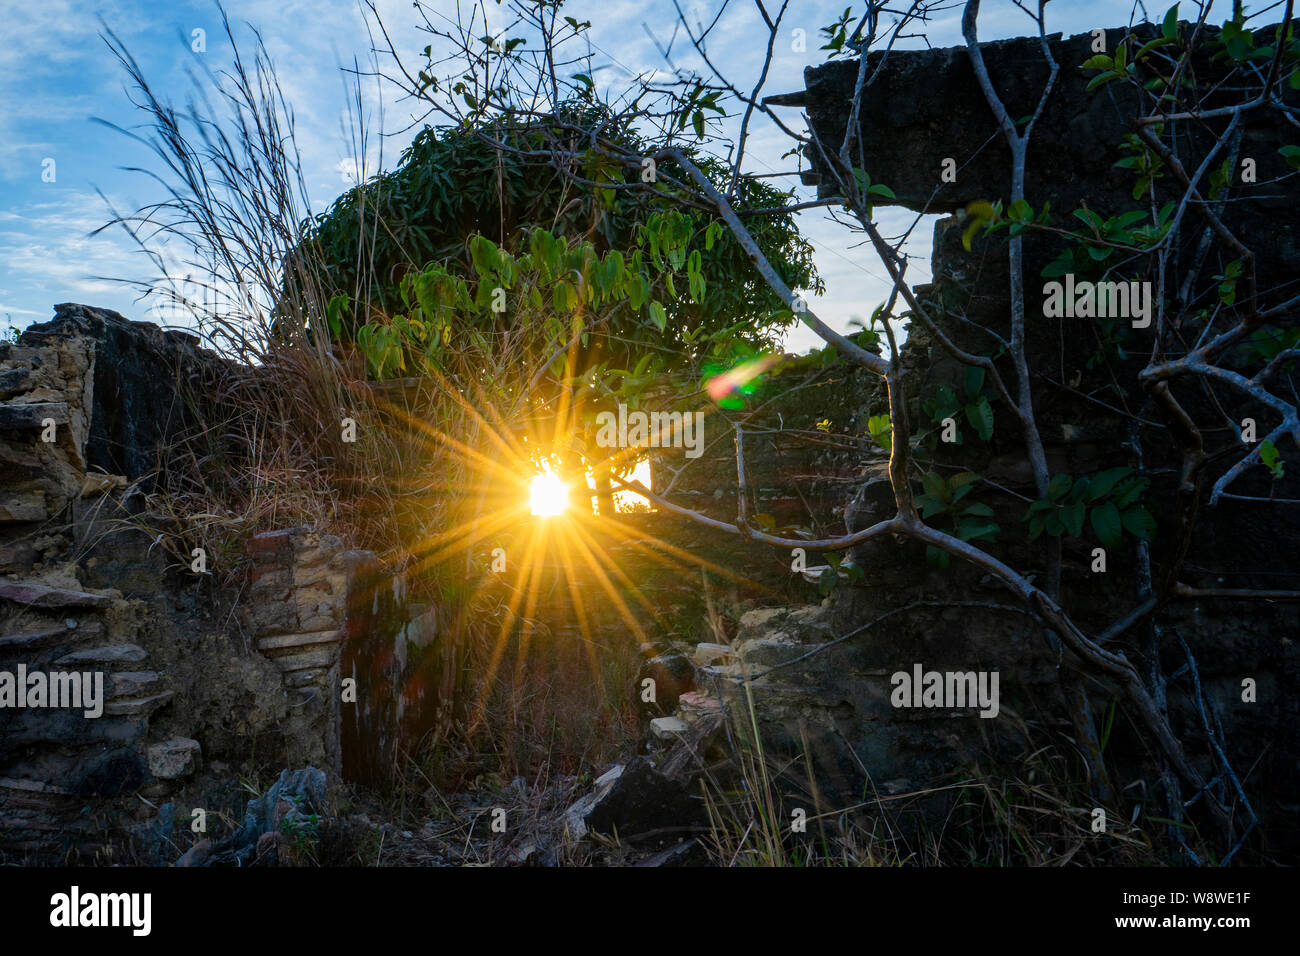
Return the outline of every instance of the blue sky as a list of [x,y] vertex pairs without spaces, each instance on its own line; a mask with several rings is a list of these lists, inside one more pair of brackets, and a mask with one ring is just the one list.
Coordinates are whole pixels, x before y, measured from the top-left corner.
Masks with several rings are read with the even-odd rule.
[[[0,239],[0,329],[48,319],[56,302],[73,301],[113,308],[134,319],[150,317],[133,289],[103,277],[149,281],[153,267],[119,230],[89,237],[110,215],[96,187],[119,208],[134,209],[158,196],[148,179],[118,167],[152,164],[142,146],[92,120],[98,118],[129,127],[142,120],[128,100],[121,69],[99,36],[101,17],[125,42],[163,95],[183,107],[191,89],[186,69],[200,55],[213,70],[225,66],[232,56],[212,0],[105,0],[41,0],[37,3],[0,0],[0,23],[8,39],[0,49]],[[364,19],[355,0],[227,0],[231,21],[252,23],[262,31],[294,111],[313,206],[323,210],[347,185],[348,138],[345,82],[338,66],[369,54]],[[603,82],[618,83],[625,70],[647,71],[665,66],[647,30],[666,40],[676,19],[671,0],[571,0],[565,11],[593,22],[592,37]],[[828,293],[811,306],[835,327],[844,328],[852,315],[868,315],[885,291],[880,266],[820,213],[804,214],[801,225],[814,244]],[[804,66],[820,61],[818,28],[835,19],[849,0],[791,0],[787,30],[805,29],[807,51],[795,52],[791,43],[778,45],[769,92],[799,90]],[[710,50],[723,70],[750,83],[765,34],[750,0],[731,0]],[[1070,34],[1144,18],[1131,0],[1054,0],[1048,5],[1049,29]],[[1032,24],[1009,0],[984,0],[981,39],[1024,34]],[[378,5],[392,34],[412,55],[429,41],[417,32],[410,0],[383,0]],[[791,168],[779,158],[788,146],[771,130],[760,130],[752,143],[753,171]],[[931,43],[941,46],[959,43],[959,11],[930,25]],[[913,245],[918,260],[909,275],[922,280],[929,247],[929,229],[923,227]],[[688,17],[713,16],[717,0],[681,0]],[[392,165],[410,134],[385,139],[383,164]],[[811,333],[800,329],[786,345],[800,351],[819,343]],[[386,127],[406,125],[400,105],[385,104]],[[905,221],[901,213],[882,211],[883,226],[896,229]],[[432,0],[434,10],[453,17],[457,0]],[[205,30],[206,53],[191,52],[194,30]],[[1147,12],[1159,19],[1166,4],[1158,1]]]

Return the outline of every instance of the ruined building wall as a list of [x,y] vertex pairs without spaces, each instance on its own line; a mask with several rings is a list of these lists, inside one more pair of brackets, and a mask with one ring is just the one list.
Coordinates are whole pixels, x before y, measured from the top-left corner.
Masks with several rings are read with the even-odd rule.
[[[160,532],[174,530],[164,516],[150,513],[150,478],[174,436],[219,420],[218,410],[193,404],[206,385],[215,406],[225,363],[185,335],[88,307],[65,304],[52,322],[29,329],[18,343],[0,344],[0,705],[0,858],[111,861],[133,846],[152,863],[177,856],[164,837],[177,825],[188,829],[193,808],[238,813],[244,799],[231,768],[318,767],[336,785],[343,769],[341,669],[349,636],[358,654],[376,654],[406,630],[408,611],[402,585],[376,573],[374,555],[346,549],[338,538],[306,529],[253,529],[240,554],[212,551],[207,575],[165,553]],[[5,678],[26,673],[98,674],[103,686],[102,714],[87,717],[84,708],[21,707],[28,700],[5,699]],[[394,716],[388,710],[404,676],[399,666],[385,685],[371,679],[351,709],[371,735],[352,749],[391,757]],[[234,591],[214,585],[213,566],[232,558],[242,565]]]

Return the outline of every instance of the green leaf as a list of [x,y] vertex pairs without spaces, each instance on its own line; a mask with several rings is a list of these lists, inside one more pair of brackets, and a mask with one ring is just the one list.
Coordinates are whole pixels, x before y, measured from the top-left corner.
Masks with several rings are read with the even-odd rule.
[[956,500],[971,489],[980,476],[972,471],[965,471],[952,476],[947,482],[947,486],[954,494],[953,500]]
[[1096,501],[1106,496],[1115,486],[1121,480],[1132,474],[1132,469],[1128,467],[1120,467],[1101,472],[1091,478],[1089,489],[1089,501]]
[[629,306],[635,311],[639,311],[648,300],[650,291],[650,281],[644,274],[639,274],[628,283]]
[[1091,525],[1102,545],[1108,549],[1118,548],[1122,544],[1120,514],[1115,505],[1109,502],[1105,502],[1093,509],[1089,517]]
[[342,315],[349,307],[350,301],[348,296],[341,294],[333,297],[329,300],[327,308],[327,323],[330,329],[332,338],[336,340],[341,339],[342,327]]
[[702,272],[691,272],[688,279],[690,296],[697,303],[702,303],[704,298],[706,286],[706,281]]
[[1163,19],[1161,33],[1165,39],[1172,40],[1176,38],[1177,32],[1179,4],[1175,3],[1166,13]]
[[976,519],[964,519],[957,524],[957,536],[966,541],[979,540],[992,540],[996,538],[1000,530],[998,523]]
[[927,519],[937,513],[941,513],[947,510],[947,505],[942,501],[928,494],[923,494],[914,498],[914,504],[919,508],[922,519]]
[[475,234],[469,242],[472,261],[477,274],[482,277],[496,270],[500,263],[500,250],[491,240],[480,234]]
[[1142,505],[1136,505],[1127,509],[1121,513],[1121,519],[1124,529],[1134,536],[1146,541],[1150,541],[1156,529],[1156,521]]
[[948,486],[944,479],[936,472],[931,471],[926,473],[922,478],[923,487],[926,493],[936,499],[944,501],[948,500]]
[[1082,534],[1086,508],[1084,501],[1078,501],[1062,509],[1062,518],[1071,536],[1077,537]]
[[1073,483],[1071,476],[1067,474],[1062,473],[1053,476],[1049,483],[1048,494],[1051,501],[1058,501],[1064,497],[1069,490]]
[[553,285],[552,298],[552,304],[557,314],[565,314],[572,311],[577,299],[577,290],[569,279],[561,279]]
[[1284,475],[1284,464],[1281,460],[1279,451],[1271,440],[1264,440],[1260,445],[1259,453],[1261,461],[1273,474],[1277,478],[1281,479]]
[[951,417],[956,414],[960,406],[955,393],[947,384],[939,385],[933,397],[925,403],[925,410],[930,416],[932,423],[939,424],[946,418]]
[[818,583],[818,590],[820,595],[824,597],[828,595],[835,590],[839,582],[839,576],[837,570],[833,567],[827,567],[821,573]]
[[867,424],[868,430],[874,441],[887,451],[892,450],[892,423],[888,414],[869,417]]
[[1041,277],[1047,279],[1059,277],[1075,271],[1073,256],[1068,248],[1041,270]]
[[1143,59],[1147,53],[1153,50],[1169,44],[1171,39],[1163,37],[1159,37],[1149,41],[1141,46],[1134,55],[1133,62],[1136,63]]
[[[1300,146],[1290,145],[1286,145],[1277,150],[1286,160],[1289,166],[1294,169],[1300,169]],[[1292,77],[1300,76],[1300,70]],[[1293,88],[1300,88],[1299,85]]]
[[1112,57],[1104,54],[1097,54],[1092,57],[1083,64],[1083,69],[1095,69],[1114,70],[1114,62]]
[[724,227],[721,223],[715,220],[708,225],[705,234],[705,251],[711,251],[719,237],[722,235]]
[[657,329],[661,332],[665,330],[667,322],[667,318],[665,310],[662,304],[657,301],[650,301],[648,305],[649,314]]
[[980,439],[986,441],[991,439],[994,427],[994,413],[987,397],[981,396],[977,403],[966,407],[967,417],[971,424],[976,430]]
[[1143,477],[1135,476],[1123,481],[1115,490],[1111,499],[1117,508],[1123,509],[1134,503],[1147,487],[1149,480]]
[[1078,209],[1073,212],[1074,217],[1078,219],[1090,228],[1095,232],[1100,233],[1105,223],[1098,214],[1090,210],[1084,209]]

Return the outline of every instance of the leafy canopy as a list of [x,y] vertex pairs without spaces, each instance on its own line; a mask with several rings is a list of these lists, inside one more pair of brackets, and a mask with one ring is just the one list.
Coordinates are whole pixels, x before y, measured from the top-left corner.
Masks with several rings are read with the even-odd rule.
[[[423,128],[394,169],[347,191],[305,229],[327,287],[350,298],[347,308],[336,310],[336,337],[354,342],[359,328],[409,310],[402,279],[437,264],[453,275],[477,279],[469,238],[482,235],[509,253],[526,253],[530,235],[540,229],[556,237],[590,241],[597,256],[616,250],[629,255],[656,214],[679,213],[668,223],[674,251],[694,244],[693,260],[670,263],[677,270],[688,265],[703,295],[679,296],[673,288],[662,299],[663,321],[643,322],[630,343],[602,342],[627,359],[641,346],[690,354],[691,338],[743,324],[736,336],[752,348],[770,347],[774,333],[796,319],[760,277],[743,248],[710,212],[685,203],[685,193],[672,184],[685,178],[669,161],[653,169],[653,182],[645,182],[644,169],[626,165],[608,154],[617,151],[648,155],[654,151],[627,129],[616,130],[587,103],[557,111],[564,125],[508,118],[475,128]],[[749,215],[747,221],[758,244],[789,287],[821,290],[809,244],[799,233],[792,213]],[[782,206],[790,194],[757,179],[742,176],[737,182],[735,207],[742,212]],[[574,144],[572,168],[561,171],[541,156],[576,125],[600,131],[606,149],[589,149],[592,140]],[[728,185],[724,164],[710,157],[692,156],[721,189]],[[645,293],[627,306],[647,319],[653,298]],[[498,150],[493,140],[513,147]],[[662,220],[651,235],[662,234]]]

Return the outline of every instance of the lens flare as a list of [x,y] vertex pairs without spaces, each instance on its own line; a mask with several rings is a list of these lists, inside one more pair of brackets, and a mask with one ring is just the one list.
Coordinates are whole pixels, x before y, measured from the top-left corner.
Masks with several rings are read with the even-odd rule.
[[546,517],[558,516],[567,510],[569,503],[569,486],[553,473],[545,472],[534,477],[529,484],[530,500],[530,510],[532,515]]
[[722,403],[736,393],[740,393],[747,386],[761,375],[780,361],[780,356],[766,355],[742,364],[730,370],[710,378],[705,384],[708,394],[715,402]]

